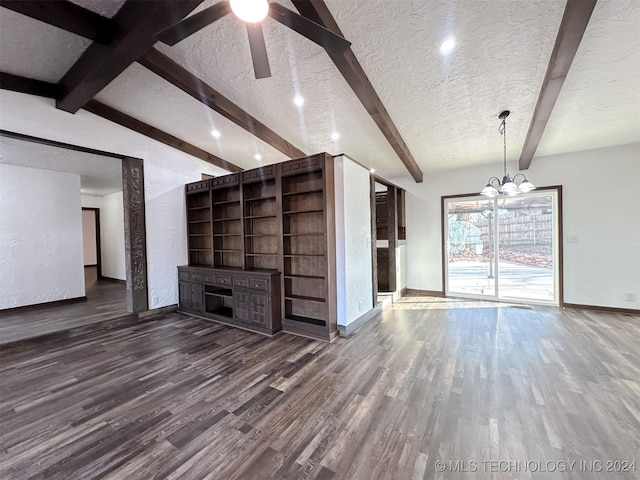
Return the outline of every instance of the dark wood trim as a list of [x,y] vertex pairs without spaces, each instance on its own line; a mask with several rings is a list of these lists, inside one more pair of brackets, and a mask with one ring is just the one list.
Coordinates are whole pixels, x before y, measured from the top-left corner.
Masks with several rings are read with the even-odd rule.
[[590,19],[592,13],[598,0],[567,0],[565,9],[542,85],[519,160],[519,170],[527,170],[531,163],[554,107]]
[[122,159],[126,157],[120,154],[98,150],[77,145],[69,144],[39,137],[36,137],[15,132],[4,130],[0,130],[0,135],[8,138],[12,138],[29,142],[61,148],[76,151],[113,158]]
[[112,20],[119,26],[112,42],[105,46],[94,41],[67,72],[60,81],[63,93],[56,103],[57,108],[74,114],[134,62],[148,51],[157,41],[155,35],[180,21],[200,4],[203,0],[176,0],[157,2],[152,2],[137,0],[127,0]]
[[[423,174],[374,88],[350,47],[343,55],[327,53],[363,105],[409,172],[417,183],[423,182]],[[293,4],[302,15],[339,35],[344,36],[324,1],[320,0],[292,0]]]
[[444,291],[424,290],[418,289],[406,288],[401,291],[401,296],[427,296],[443,298],[445,297]]
[[388,187],[387,194],[388,236],[388,276],[389,292],[396,292],[398,286],[397,283],[397,261],[396,263],[398,245],[397,236],[397,226],[396,187]]
[[242,168],[230,162],[226,161],[183,140],[132,117],[99,102],[92,100],[85,105],[84,109],[96,115],[162,143],[223,169],[232,172],[237,172],[242,171]]
[[337,310],[337,283],[336,260],[336,230],[335,226],[336,222],[335,187],[335,174],[334,162],[332,156],[327,153],[323,153],[319,155],[323,158],[324,167],[322,172],[325,177],[325,213],[324,217],[326,232],[326,244],[327,280],[326,278],[327,292],[326,301],[329,305],[327,319],[328,339],[331,343],[338,335]]
[[466,195],[456,195],[454,196],[441,196],[441,223],[440,227],[441,235],[441,284],[443,295],[444,296],[446,289],[446,263],[448,259],[446,247],[445,230],[445,200],[451,198],[458,198]]
[[148,310],[147,261],[144,182],[143,160],[135,158],[127,157],[122,160],[122,171],[125,239],[125,251],[127,278],[126,284],[127,292],[127,310],[131,313]]
[[215,111],[289,157],[293,159],[306,156],[306,154],[228,99],[209,85],[156,49],[151,49],[138,60],[140,64]]
[[376,181],[374,175],[370,174],[370,198],[371,220],[371,248],[372,270],[372,301],[374,308],[377,304],[378,287],[377,268],[377,225],[376,218],[377,220],[375,184]]
[[79,303],[88,301],[86,296],[77,297],[46,302],[41,303],[8,308],[0,309],[0,315],[10,313],[35,310],[42,308],[46,308],[54,306],[58,306],[68,304]]
[[94,12],[69,1],[62,0],[1,0],[0,6],[64,30],[103,44],[107,44],[113,39],[118,28],[115,22]]
[[564,307],[564,256],[563,211],[563,204],[562,185],[557,185],[559,186],[545,187],[540,188],[536,190],[556,190],[557,194],[558,210],[557,216],[558,226],[558,236],[557,234],[558,244],[557,246],[558,250],[558,283],[559,281],[558,290],[558,303],[560,307]]
[[597,311],[608,313],[619,314],[640,315],[640,309],[632,309],[613,307],[609,307],[592,305],[580,304],[568,303],[564,303],[561,308],[566,308]]
[[6,90],[49,98],[55,99],[58,98],[61,92],[61,88],[56,84],[24,77],[4,72],[0,72],[0,88]]
[[82,211],[83,210],[93,211],[95,216],[95,222],[96,248],[97,264],[95,265],[97,268],[97,275],[98,279],[103,279],[102,273],[101,252],[101,246],[100,213],[100,209],[93,207],[82,207]]

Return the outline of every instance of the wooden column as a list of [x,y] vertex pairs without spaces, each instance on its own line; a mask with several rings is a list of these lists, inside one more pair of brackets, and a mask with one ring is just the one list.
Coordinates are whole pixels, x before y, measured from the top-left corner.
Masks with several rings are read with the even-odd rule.
[[397,191],[396,187],[389,185],[387,192],[388,224],[389,257],[388,261],[389,291],[395,292],[397,288],[396,257],[398,238],[397,200],[396,195]]
[[127,295],[127,310],[132,313],[148,310],[146,235],[143,160],[124,156],[122,164],[125,246],[125,255],[127,267],[126,289]]
[[376,202],[375,179],[374,175],[370,175],[370,194],[371,216],[371,244],[372,266],[372,295],[373,307],[375,307],[377,303],[378,286],[377,259],[377,214]]

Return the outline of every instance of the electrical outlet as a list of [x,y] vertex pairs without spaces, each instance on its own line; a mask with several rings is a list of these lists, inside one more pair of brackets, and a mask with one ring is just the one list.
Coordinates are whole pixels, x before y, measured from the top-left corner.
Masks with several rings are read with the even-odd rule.
[[567,243],[579,243],[579,236],[577,235],[567,235]]
[[628,293],[624,293],[623,297],[625,301],[633,302],[636,301],[636,294],[631,292],[626,292]]

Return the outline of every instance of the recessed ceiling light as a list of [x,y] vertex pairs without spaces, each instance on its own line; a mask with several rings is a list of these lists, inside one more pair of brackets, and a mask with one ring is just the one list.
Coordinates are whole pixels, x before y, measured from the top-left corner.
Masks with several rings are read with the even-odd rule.
[[211,135],[215,138],[219,138],[221,137],[221,133],[217,130],[215,129],[211,131]]
[[301,107],[305,102],[304,98],[302,96],[298,95],[296,95],[294,99],[294,103],[299,107]]
[[331,139],[334,141],[337,141],[340,137],[339,133],[335,132],[334,131],[331,135]]
[[263,156],[258,153],[257,152],[254,156],[255,160],[259,160],[258,161],[262,160]]
[[450,37],[443,42],[440,47],[440,53],[444,55],[451,53],[454,49],[456,45],[455,39],[452,37]]
[[371,174],[375,173],[375,168],[371,168],[370,171],[370,173],[373,173]]

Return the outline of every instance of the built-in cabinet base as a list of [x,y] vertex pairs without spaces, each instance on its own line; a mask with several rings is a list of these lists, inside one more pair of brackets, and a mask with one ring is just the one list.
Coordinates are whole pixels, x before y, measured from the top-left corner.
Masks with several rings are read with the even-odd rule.
[[280,272],[271,270],[245,270],[241,269],[180,266],[178,270],[179,282],[179,311],[191,314],[260,333],[270,335],[282,330],[280,293]]

